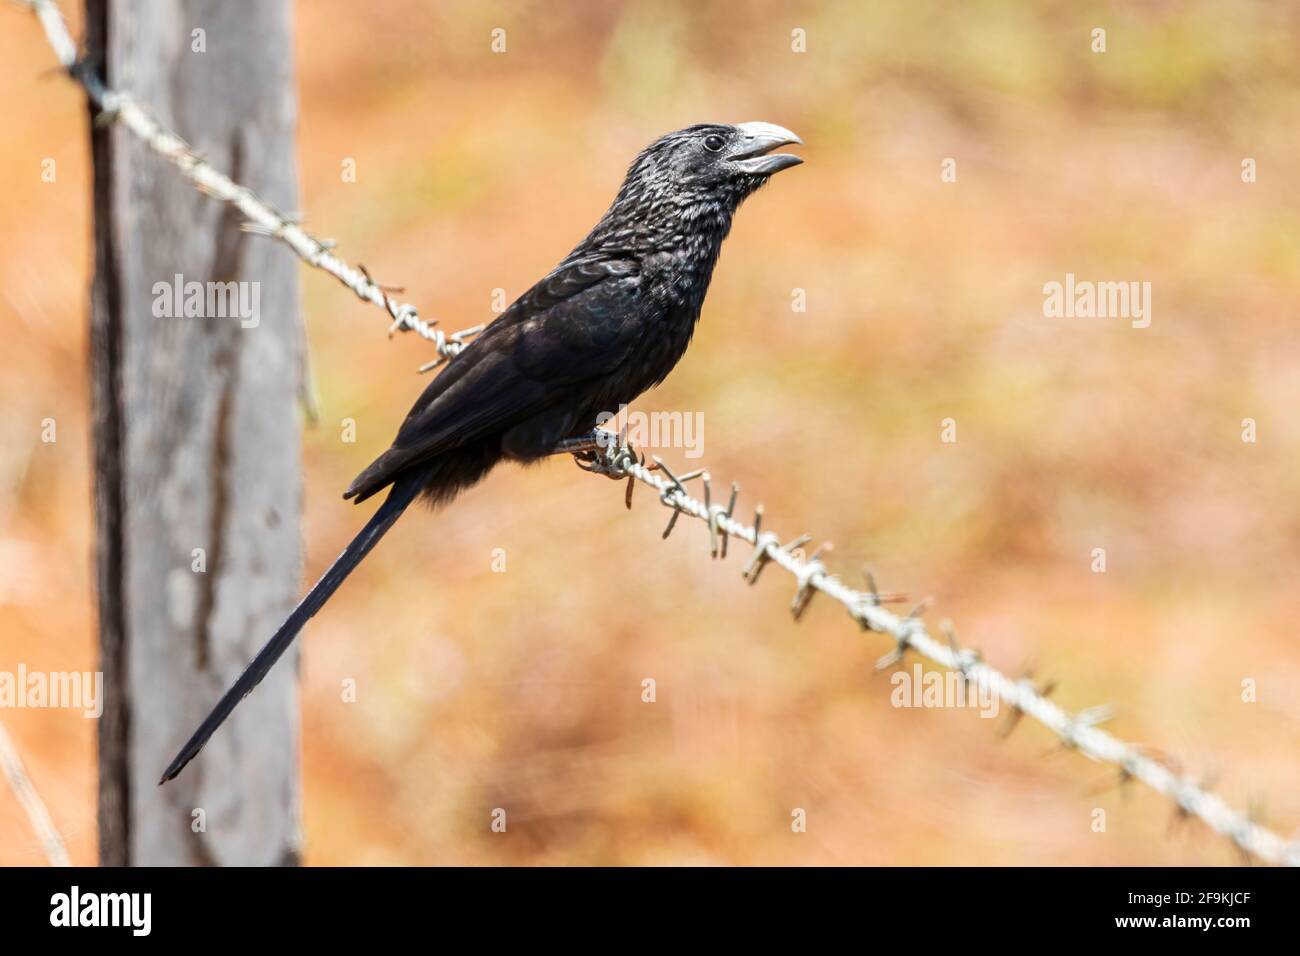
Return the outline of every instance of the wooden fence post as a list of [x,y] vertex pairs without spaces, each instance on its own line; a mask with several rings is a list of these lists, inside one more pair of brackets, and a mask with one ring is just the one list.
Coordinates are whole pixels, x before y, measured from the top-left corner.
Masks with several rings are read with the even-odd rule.
[[[122,128],[93,128],[95,269],[90,328],[99,618],[106,702],[99,735],[100,859],[107,865],[295,864],[299,846],[299,780],[296,660],[277,668],[179,779],[160,789],[157,779],[172,754],[297,600],[300,575],[300,428],[297,409],[302,343],[296,261],[288,249],[244,231],[229,209],[208,200]],[[111,86],[130,92],[217,166],[287,211],[297,207],[294,139],[296,117],[289,3],[233,3],[210,0],[86,0],[87,55]]]

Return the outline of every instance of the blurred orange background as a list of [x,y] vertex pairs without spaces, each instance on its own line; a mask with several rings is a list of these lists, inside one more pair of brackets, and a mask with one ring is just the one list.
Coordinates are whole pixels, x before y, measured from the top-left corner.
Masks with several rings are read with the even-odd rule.
[[[1300,828],[1300,661],[1296,653],[1300,556],[1300,208],[1295,166],[1300,152],[1300,9],[1265,3],[547,3],[356,4],[319,0],[295,4],[304,221],[452,331],[490,318],[494,288],[516,297],[564,255],[606,208],[633,153],[660,133],[699,121],[770,120],[801,133],[807,165],[783,174],[746,204],[726,245],[693,347],[668,382],[636,407],[704,413],[704,461],[718,481],[739,480],[744,515],[761,498],[772,530],[836,542],[828,563],[855,587],[869,565],[884,588],[933,598],[963,640],[1015,676],[1032,667],[1067,708],[1114,704],[1109,730],[1177,757],[1184,769],[1288,835]],[[448,510],[409,516],[306,631],[303,676],[305,861],[310,864],[1220,864],[1240,859],[1228,843],[1173,818],[1168,802],[1073,754],[1027,721],[1005,741],[973,712],[892,708],[889,679],[871,666],[890,647],[823,597],[794,625],[790,580],[770,570],[752,591],[740,579],[746,549],[713,563],[699,523],[658,539],[666,514],[643,488],[630,515],[618,487],[557,460],[526,472],[505,466]],[[95,668],[86,345],[90,194],[85,107],[26,10],[0,6],[0,244],[0,670]],[[387,443],[423,383],[414,371],[433,351],[414,337],[386,338],[384,315],[305,266],[301,276],[322,420],[306,432],[305,580],[313,580],[364,521],[338,494]],[[94,723],[68,710],[0,711],[76,863],[96,861]],[[1152,282],[1152,323],[1043,317],[1043,285],[1070,272],[1082,279]],[[45,858],[12,793],[0,788],[0,864],[40,864]],[[491,808],[509,807],[508,834],[489,832]],[[355,705],[339,700],[345,678],[363,688]],[[58,443],[40,442],[45,417],[58,421]],[[807,810],[807,833],[790,831],[794,807]],[[1107,30],[1107,53],[1091,52],[1093,28]],[[40,182],[45,157],[58,161],[57,182]],[[359,423],[356,444],[341,441],[343,419]],[[1258,442],[1242,442],[1242,419],[1257,421]],[[507,53],[490,50],[494,27],[506,30]],[[1107,832],[1092,832],[1093,808],[1107,810]],[[1242,182],[1242,159],[1255,159],[1258,182]],[[643,679],[657,681],[657,702],[641,702]],[[957,182],[940,181],[944,159],[956,159]],[[1107,549],[1106,574],[1091,571],[1096,547]],[[806,30],[807,52],[792,52],[792,30]]]

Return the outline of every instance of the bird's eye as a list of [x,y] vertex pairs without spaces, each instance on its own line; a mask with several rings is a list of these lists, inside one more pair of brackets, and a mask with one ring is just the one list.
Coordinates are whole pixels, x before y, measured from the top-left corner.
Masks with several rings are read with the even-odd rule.
[[712,152],[718,152],[724,147],[724,139],[720,135],[714,134],[710,134],[703,140],[703,144],[706,149]]

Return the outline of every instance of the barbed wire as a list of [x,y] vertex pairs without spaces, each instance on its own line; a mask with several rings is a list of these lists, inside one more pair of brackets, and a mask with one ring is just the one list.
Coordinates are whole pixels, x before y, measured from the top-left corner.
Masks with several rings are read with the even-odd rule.
[[[1118,784],[1137,779],[1170,800],[1180,816],[1197,818],[1234,843],[1247,859],[1300,867],[1300,840],[1287,840],[1235,809],[1196,781],[1170,768],[1168,758],[1114,736],[1096,727],[1110,716],[1110,707],[1102,705],[1072,714],[1047,699],[1055,684],[1040,686],[1029,678],[1013,679],[983,661],[978,651],[960,646],[950,625],[945,625],[943,641],[933,636],[918,615],[929,606],[923,602],[906,615],[896,615],[881,605],[886,598],[877,590],[873,576],[866,571],[868,590],[854,590],[830,573],[821,559],[829,544],[804,557],[802,548],[813,539],[805,534],[785,544],[774,532],[762,530],[763,508],[758,505],[752,525],[733,518],[739,487],[733,482],[726,506],[713,501],[711,477],[707,469],[676,477],[657,456],[650,466],[618,442],[582,465],[586,470],[629,481],[628,505],[633,480],[654,488],[659,494],[659,503],[673,512],[663,534],[666,539],[682,514],[708,525],[710,553],[715,557],[725,557],[727,535],[744,541],[754,548],[743,575],[752,585],[768,563],[781,567],[795,579],[796,591],[790,606],[797,621],[818,592],[838,601],[863,629],[891,636],[896,647],[877,662],[878,669],[898,663],[909,650],[938,665],[961,673],[977,690],[989,692],[1012,709],[1012,724],[1024,716],[1037,721],[1057,736],[1062,746],[1119,769]],[[703,483],[703,501],[690,495],[684,485],[698,478]]]
[[[813,539],[805,534],[783,545],[776,534],[762,528],[763,507],[756,508],[753,524],[744,524],[733,516],[740,488],[733,482],[726,506],[712,500],[712,477],[703,469],[677,477],[658,457],[649,465],[621,442],[612,441],[607,449],[579,461],[586,471],[628,481],[625,501],[630,509],[634,482],[655,489],[660,504],[673,511],[663,535],[666,539],[682,515],[707,524],[711,555],[725,559],[729,537],[741,540],[754,547],[743,576],[753,585],[769,563],[791,574],[797,586],[790,608],[798,621],[814,596],[821,593],[843,605],[861,628],[892,637],[896,647],[878,661],[878,668],[893,666],[910,651],[943,668],[959,672],[977,690],[991,694],[1012,709],[1012,723],[1026,716],[1053,732],[1063,747],[1117,768],[1119,783],[1137,780],[1171,801],[1178,816],[1196,818],[1233,843],[1248,860],[1300,867],[1300,840],[1287,840],[1230,805],[1152,749],[1123,741],[1097,727],[1110,715],[1109,707],[1094,707],[1072,714],[1047,699],[1055,685],[1040,686],[1029,678],[1013,679],[985,662],[976,650],[961,647],[949,625],[942,641],[930,633],[920,615],[929,605],[925,602],[902,617],[889,611],[869,572],[866,591],[848,587],[820,560],[828,544],[805,556],[801,548]],[[334,243],[315,238],[243,186],[211,167],[177,135],[161,125],[125,93],[108,88],[76,54],[76,48],[54,0],[14,0],[34,10],[60,63],[101,111],[102,122],[120,122],[203,191],[239,210],[254,230],[285,242],[308,264],[328,272],[364,300],[384,308],[392,320],[389,331],[414,331],[434,344],[440,357],[420,368],[424,371],[452,358],[482,326],[447,335],[419,317],[414,305],[394,302],[361,266],[354,268],[330,251]],[[685,484],[698,479],[702,483],[703,501],[690,495]]]
[[0,722],[0,769],[37,835],[50,865],[65,867],[72,864],[61,836],[54,824],[40,795],[31,781],[24,764],[5,727]]
[[244,218],[244,230],[276,238],[293,250],[304,262],[331,275],[365,301],[384,308],[391,320],[389,333],[411,331],[434,344],[439,358],[419,369],[426,372],[457,355],[471,337],[483,329],[482,325],[448,334],[437,328],[437,320],[423,320],[414,305],[393,300],[388,293],[397,290],[376,283],[364,266],[353,267],[332,252],[334,241],[313,236],[290,216],[283,214],[248,188],[236,182],[212,166],[177,134],[162,125],[127,93],[107,87],[91,66],[80,58],[57,3],[52,0],[14,0],[34,11],[61,66],[82,86],[91,102],[100,109],[98,123],[121,123],[154,152],[172,164],[201,191],[239,211]]

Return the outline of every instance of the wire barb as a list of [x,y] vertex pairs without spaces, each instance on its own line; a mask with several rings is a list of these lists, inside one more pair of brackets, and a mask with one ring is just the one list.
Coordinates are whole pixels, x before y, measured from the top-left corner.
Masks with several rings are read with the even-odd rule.
[[672,524],[682,516],[717,525],[717,532],[751,543],[754,549],[742,576],[753,585],[766,566],[775,564],[794,577],[798,589],[792,606],[801,614],[813,594],[821,593],[840,603],[863,628],[892,637],[896,649],[881,660],[891,666],[909,649],[936,665],[961,672],[969,682],[990,692],[1011,709],[1012,725],[1027,717],[1052,732],[1061,746],[1117,768],[1122,781],[1140,781],[1224,837],[1252,859],[1300,867],[1300,839],[1287,840],[1183,775],[1174,761],[1150,749],[1118,739],[1097,726],[1112,715],[1109,707],[1093,707],[1072,715],[1048,699],[1057,686],[1054,680],[1039,686],[1028,676],[1015,681],[986,662],[977,650],[960,647],[950,622],[940,627],[941,639],[930,633],[921,616],[934,603],[928,598],[902,617],[882,607],[886,597],[877,589],[873,573],[864,571],[868,591],[854,590],[829,573],[820,559],[825,547],[806,557],[797,551],[812,538],[805,534],[784,545],[775,533],[763,529],[764,511],[758,506],[753,523],[747,526],[714,505],[690,497],[679,480],[657,457],[658,473],[633,461],[619,473],[657,490],[661,504],[673,510]]
[[303,262],[334,277],[363,300],[384,309],[391,317],[390,333],[411,331],[434,345],[439,357],[420,369],[434,368],[455,356],[483,326],[477,326],[449,336],[435,327],[436,322],[421,319],[415,305],[393,301],[383,287],[374,282],[363,268],[351,266],[333,252],[334,242],[316,238],[297,224],[294,217],[282,213],[253,192],[210,165],[192,146],[158,121],[126,92],[108,88],[89,62],[77,57],[77,50],[54,0],[15,0],[34,11],[64,71],[84,89],[89,100],[98,110],[95,120],[97,127],[120,125],[141,140],[152,151],[170,163],[201,192],[234,208],[245,220],[241,227],[252,233],[268,236],[288,246]]

